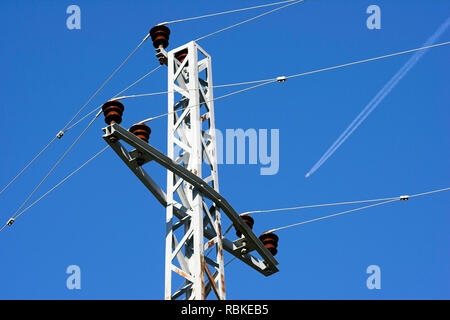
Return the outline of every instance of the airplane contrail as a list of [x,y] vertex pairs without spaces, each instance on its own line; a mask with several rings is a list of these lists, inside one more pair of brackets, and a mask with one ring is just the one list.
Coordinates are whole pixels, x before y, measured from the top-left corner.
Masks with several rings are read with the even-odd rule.
[[[390,80],[375,96],[366,106],[337,139],[305,176],[307,178],[309,177],[323,165],[330,156],[334,154],[337,150],[360,125],[375,109],[383,100],[415,65],[426,52],[428,50],[423,50],[414,54],[408,61]],[[435,43],[438,38],[446,31],[450,24],[450,17],[449,17],[427,41],[423,46],[429,46]]]

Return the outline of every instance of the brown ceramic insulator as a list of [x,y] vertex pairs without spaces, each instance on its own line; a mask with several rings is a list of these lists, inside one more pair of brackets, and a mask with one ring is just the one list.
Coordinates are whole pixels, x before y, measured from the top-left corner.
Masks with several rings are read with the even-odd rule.
[[188,49],[187,48],[180,51],[175,54],[175,58],[181,63],[183,63],[184,60],[188,54]]
[[114,101],[109,101],[105,103],[102,107],[102,110],[104,114],[105,118],[105,123],[109,125],[113,124],[114,123],[120,124],[122,121],[122,117],[124,109],[124,108],[123,104],[116,100]]
[[[252,229],[254,224],[254,220],[251,216],[247,215],[240,215],[241,219],[245,222],[244,223],[248,225],[250,229]],[[243,236],[242,235],[242,233],[238,230],[237,229],[236,234],[239,237]]]
[[129,130],[130,132],[134,134],[139,138],[143,140],[148,143],[151,132],[151,128],[146,125],[147,124],[141,123],[136,123],[138,124],[134,124]]
[[278,241],[279,239],[277,235],[273,233],[263,233],[259,238],[263,243],[266,248],[270,251],[273,256],[275,256],[277,253]]
[[150,35],[152,39],[153,43],[153,46],[156,48],[162,47],[165,49],[169,45],[170,29],[167,27],[163,25],[159,26],[157,26],[153,27],[150,31]]

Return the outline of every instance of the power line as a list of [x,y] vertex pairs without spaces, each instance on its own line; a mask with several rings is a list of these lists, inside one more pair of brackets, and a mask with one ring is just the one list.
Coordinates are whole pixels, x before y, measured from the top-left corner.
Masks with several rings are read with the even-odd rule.
[[15,177],[0,191],[0,195],[10,187],[34,162],[36,160],[48,149],[57,138],[57,136],[56,136],[36,155]]
[[14,214],[13,219],[23,207],[38,190],[41,186],[48,178],[51,174],[58,166],[72,149],[86,132],[89,128],[91,126],[101,113],[100,111],[91,121],[87,126],[64,153],[41,181],[30,194],[23,203],[22,203]]
[[[337,66],[320,69],[313,71],[302,73],[297,74],[285,77],[279,77],[271,79],[252,81],[251,82],[222,85],[223,86],[228,86],[245,84],[250,83],[259,83],[253,86],[230,93],[199,104],[200,105],[210,102],[225,98],[233,95],[247,91],[272,83],[277,82],[282,82],[283,79],[294,78],[302,76],[326,71],[340,68],[353,65],[386,58],[408,53],[414,52],[431,48],[438,47],[450,44],[450,41],[446,42],[424,47],[408,50],[395,53],[372,58],[344,64]],[[143,120],[141,123],[145,123],[168,115],[188,108],[197,107],[195,106],[187,106],[189,107],[182,108],[176,111],[162,114],[154,117]],[[136,97],[139,95],[134,95],[136,96],[120,97],[123,99],[134,97]],[[161,93],[153,93],[149,94],[144,95],[159,94],[163,94]],[[150,73],[156,70],[157,69],[150,71]],[[261,83],[260,81],[265,81]],[[95,109],[98,110],[99,108]]]
[[294,2],[297,0],[290,0],[288,1],[284,1],[272,3],[261,5],[250,7],[240,9],[236,9],[227,11],[204,15],[195,17],[187,18],[165,22],[158,24],[158,26],[171,24],[188,21],[196,20],[211,17],[223,15],[233,13],[252,10],[260,8],[272,6],[279,5],[292,2]]
[[448,45],[450,44],[450,41],[446,42],[440,43],[434,45],[426,46],[414,49],[407,50],[395,53],[385,55],[373,58],[366,59],[340,65],[317,70],[293,75],[286,77],[287,79],[294,78],[326,71],[333,70],[341,68],[355,65],[368,62],[374,61],[405,54],[427,49],[432,48]]
[[[198,104],[200,105],[204,103],[215,101],[235,94],[247,91],[276,82],[283,82],[289,79],[313,74],[327,71],[346,67],[359,64],[378,60],[400,55],[414,52],[431,48],[449,45],[450,41],[442,43],[408,50],[390,54],[368,59],[366,59],[340,65],[316,70],[287,76],[280,76],[275,78],[263,80],[259,80],[246,82],[241,82],[233,84],[222,85],[218,86],[214,86],[214,88],[219,87],[227,87],[241,85],[251,83],[258,83],[258,84],[244,89],[232,92],[205,102]],[[183,110],[187,108],[195,107],[198,105],[190,106],[189,107],[181,108],[175,111],[162,114],[141,121],[141,123],[145,123],[159,118],[164,117],[177,112]],[[134,98],[141,97],[171,93],[169,90],[164,92],[158,92],[143,94],[121,97],[121,99]]]
[[[304,76],[342,68],[355,65],[369,62],[414,52],[442,46],[449,45],[450,41],[408,50],[407,50],[390,54],[367,59],[357,61],[334,66],[301,73],[295,74],[288,76],[280,76],[273,78],[261,80],[256,80],[244,82],[240,82],[213,86],[213,88],[220,88],[245,85],[248,84],[259,84],[254,86],[237,91],[214,99],[213,101],[242,92],[248,91],[265,85],[277,82],[283,82],[288,79],[296,78]],[[144,97],[167,94],[175,92],[176,91],[163,91],[157,92],[131,95],[129,96],[118,97],[119,100]],[[165,116],[172,114],[170,113],[166,113],[144,120],[146,122]]]
[[92,100],[112,79],[118,72],[128,61],[137,51],[147,40],[150,36],[150,34],[147,34],[144,38],[139,44],[128,56],[114,71],[100,87],[79,110],[61,131],[63,131],[67,128]]
[[157,119],[163,117],[182,111],[199,106],[203,104],[215,101],[240,93],[268,84],[273,82],[275,81],[271,81],[269,82],[260,84],[247,88],[229,93],[222,96],[216,97],[218,98],[211,99],[195,105],[189,106],[170,112],[166,113],[146,119],[142,121],[139,122],[142,123],[146,123]]
[[314,208],[343,205],[356,204],[372,202],[386,201],[389,200],[400,199],[397,197],[389,197],[391,198],[374,199],[368,200],[352,201],[346,202],[330,203],[324,204],[310,205],[293,207],[281,208],[264,210],[260,210],[250,211],[242,213],[242,215],[248,215],[258,213],[268,213],[285,211],[302,210],[300,209]]
[[[24,213],[30,209],[56,189],[61,185],[84,167],[91,162],[109,148],[109,146],[106,146],[75,170],[50,189],[35,201],[27,207],[25,208],[12,218],[13,220],[14,221]],[[7,222],[0,230],[0,233],[8,224]]]
[[24,213],[30,209],[45,197],[53,191],[79,171],[88,164],[100,155],[109,148],[109,145],[102,149],[87,161],[63,179],[60,182],[50,189],[44,194],[30,205],[24,209],[18,214],[15,217],[16,220],[19,217]]
[[[23,210],[19,214],[19,212],[24,206],[40,187],[47,179],[65,157],[93,123],[101,113],[101,110],[88,125],[80,135],[70,147],[66,151],[58,161],[51,169],[44,178],[27,198],[16,211],[12,218],[13,220],[29,209],[46,196],[58,186],[65,181],[71,176],[84,166],[84,165],[64,179],[48,192],[42,196],[30,206]],[[221,96],[209,101],[201,103],[201,104],[224,98],[232,95],[252,89],[252,87],[244,89],[238,91]],[[143,123],[148,122],[155,119],[151,118],[140,122]],[[88,162],[92,161],[96,156],[91,159]],[[191,108],[195,106],[190,106],[186,108]],[[260,86],[261,85],[257,85],[253,87]]]
[[[158,95],[162,95],[171,93],[175,93],[178,91],[173,90],[171,91],[164,91],[148,93],[131,95],[119,97],[115,98],[118,100],[122,100],[134,98],[139,98],[153,96]],[[276,82],[276,79],[268,79],[266,80],[261,80],[245,82],[228,84],[222,85],[212,86],[212,88],[219,88],[235,86],[265,82],[267,82],[267,84],[271,83]],[[193,89],[183,89],[186,90],[200,90],[197,88]],[[252,89],[253,87],[249,89],[244,89],[241,91],[246,91]],[[92,112],[95,111],[94,109]]]
[[279,7],[256,16],[238,23],[232,25],[222,29],[216,31],[201,37],[195,40],[196,42],[202,40],[211,36],[222,32],[233,28],[249,22],[269,14],[275,12],[293,5],[298,4],[305,1],[306,0],[299,0],[290,3],[286,5]]
[[421,196],[428,195],[432,194],[446,191],[450,190],[450,187],[446,188],[445,188],[431,191],[417,194],[409,196],[409,198],[413,198]]
[[[0,191],[0,195],[5,191],[26,171],[46,150],[54,143],[57,138],[60,139],[64,134],[66,132],[71,129],[100,108],[100,107],[93,111],[88,114],[71,126],[69,126],[76,118],[85,108],[112,79],[117,73],[136,52],[150,36],[148,34],[140,43],[119,66],[96,91],[85,103],[72,118],[54,138],[33,158],[13,179]],[[118,94],[118,95],[122,93],[130,88],[142,80],[150,74],[158,69],[160,66],[153,70],[142,78]]]
[[[119,95],[125,92],[145,79],[161,67],[161,65],[160,65],[155,68],[140,78],[132,84],[112,97],[110,100],[111,100],[115,99],[120,100]],[[67,131],[73,128],[92,114],[97,111],[102,107],[100,106],[97,107],[90,112],[77,121],[77,122],[73,124],[68,128],[65,130]]]
[[[17,210],[13,216],[14,219],[16,217],[15,216],[23,207],[30,199],[40,187],[47,179],[50,175],[58,166],[71,150],[91,126],[97,118],[98,118],[102,111],[100,110],[87,126],[82,132],[75,140],[72,144],[65,152],[55,164],[32,192],[21,205]],[[121,91],[118,95],[122,93],[130,88],[146,77],[150,74],[157,70],[160,67],[158,67],[153,70],[125,89]]]
[[409,196],[403,196],[395,198],[396,199],[389,200],[374,204],[358,208],[337,213],[318,218],[297,223],[269,230],[265,233],[270,233],[302,225],[318,221],[323,220],[342,215],[350,213],[359,211],[373,207],[382,205],[398,201],[403,201],[407,200],[411,198],[427,195],[441,192],[450,190],[450,187],[446,188],[431,191],[417,194]]
[[[166,94],[173,93],[176,91],[164,91],[160,92],[156,92],[143,94],[138,94],[126,96],[118,97],[116,96],[110,99],[122,100],[134,98],[138,98]],[[225,98],[232,95],[250,90],[255,88],[261,86],[271,83],[276,82],[276,80],[267,80],[266,83],[247,88],[233,92],[199,104],[199,105],[210,102]],[[100,106],[91,111],[82,118],[77,122],[72,125],[69,129],[70,129],[84,120],[90,115],[99,110],[102,107]],[[162,114],[155,117],[150,118],[140,122],[145,123],[170,114],[174,112],[170,112],[168,113]],[[245,82],[240,84],[229,84],[224,86],[230,86],[237,85],[246,84]],[[253,83],[259,83],[262,81],[254,81]],[[187,108],[183,108],[176,111],[175,112],[186,109]],[[198,90],[197,88],[192,90]],[[196,106],[190,106],[191,108]],[[222,87],[223,86],[218,86],[216,87]]]
[[349,213],[354,212],[373,207],[393,202],[398,201],[400,201],[400,199],[394,199],[396,200],[391,200],[387,201],[362,207],[334,214],[314,219],[297,223],[273,229],[266,232],[269,233],[274,232],[294,227],[313,222],[322,220],[341,215]]

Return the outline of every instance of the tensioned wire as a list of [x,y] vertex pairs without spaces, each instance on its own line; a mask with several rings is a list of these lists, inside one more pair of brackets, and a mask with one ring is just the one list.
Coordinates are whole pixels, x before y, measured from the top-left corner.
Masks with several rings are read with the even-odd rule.
[[[315,73],[336,69],[353,65],[366,62],[377,60],[399,55],[427,49],[446,45],[450,44],[450,41],[446,42],[424,47],[408,50],[386,55],[381,56],[373,58],[362,60],[356,62],[348,63],[333,67],[326,68],[308,72],[296,74],[285,78],[293,78]],[[210,101],[218,100],[232,95],[250,90],[271,83],[278,81],[276,77],[272,79],[268,79],[263,82],[251,87],[236,91],[216,98]],[[166,113],[147,119],[143,120],[142,123],[148,122],[168,115],[182,110],[188,108],[197,107],[195,106],[188,106],[188,107],[177,110],[173,112]],[[123,100],[128,97],[122,97]],[[253,81],[250,83],[258,83]],[[200,105],[208,102],[208,101],[200,104]],[[131,97],[137,97],[136,96],[128,96]],[[242,82],[238,84],[243,84]],[[230,84],[226,86],[231,86]]]
[[[99,111],[84,130],[76,139],[73,143],[66,151],[57,162],[51,169],[44,178],[22,204],[13,216],[14,219],[16,215],[23,207],[40,187],[66,156],[93,123],[98,117],[101,113],[101,111]],[[149,75],[158,69],[161,66],[158,66],[158,67],[154,69],[128,87],[117,94],[114,96],[118,96],[144,79]]]
[[[238,26],[290,6],[305,1],[303,0],[296,1],[294,0],[289,0],[250,7],[226,11],[195,17],[182,19],[162,23],[158,25],[164,25],[210,17],[256,9],[271,6],[279,5],[289,3],[286,5],[282,6],[241,22],[214,32],[197,39],[196,41],[203,39]],[[98,94],[112,79],[125,64],[148,39],[151,34],[147,34],[139,44],[119,66],[114,71],[96,91],[75,114],[63,128],[60,132],[63,134],[78,124],[90,115],[95,112],[98,108],[92,111],[71,126],[72,123],[85,108]],[[30,167],[54,142],[57,137],[54,137],[11,181],[0,191],[0,195]],[[148,74],[143,77],[144,78],[138,80],[137,83],[148,76]],[[126,91],[135,84],[124,90]],[[150,75],[154,70],[149,73]]]
[[[120,95],[139,83],[145,79],[161,67],[161,65],[160,65],[155,68],[140,78],[132,84],[112,97],[110,100],[120,100],[122,99],[118,98]],[[98,107],[94,109],[69,127],[65,130],[67,131],[71,129],[77,125],[92,114],[100,109],[103,106],[98,106]]]
[[[14,220],[16,216],[25,205],[38,190],[41,186],[48,178],[51,174],[59,165],[81,138],[91,126],[94,122],[100,115],[103,112],[100,110],[82,132],[58,160],[55,164],[46,175],[35,188],[26,199],[19,207],[16,211],[12,217]],[[159,66],[131,85],[117,94],[118,95],[122,93],[138,83],[145,78],[150,74],[157,70],[161,66]]]
[[[359,211],[373,207],[395,202],[417,197],[446,191],[450,190],[450,186],[446,188],[440,189],[422,193],[416,194],[409,196],[397,197],[397,198],[366,206],[333,214],[314,219],[313,219],[276,228],[269,230],[264,233],[269,233],[279,231],[290,228],[296,227],[310,223],[319,221],[327,219],[346,214]],[[403,197],[408,197],[404,199]]]
[[[61,185],[84,167],[91,162],[109,148],[109,144],[101,150],[75,170],[50,189],[35,201],[27,207],[25,208],[17,214],[14,218],[14,220],[15,220],[38,203],[40,201],[47,196]],[[6,223],[0,230],[0,233],[7,225]]]
[[[101,113],[101,109],[74,142],[66,151],[62,156],[41,181],[38,185],[21,205],[14,214],[11,219],[15,219],[26,211],[27,211],[60,185],[72,176],[88,163],[95,159],[98,155],[104,151],[104,150],[101,151],[92,158],[90,159],[78,169],[73,172],[65,178],[54,187],[47,192],[31,205],[25,209],[21,211],[21,210],[30,199],[56,168],[59,164],[67,155],[70,151],[93,123]],[[213,99],[216,100],[223,98],[245,91],[250,88],[245,89],[241,90]],[[150,121],[152,119],[148,119],[141,122],[142,123],[146,121]],[[195,106],[190,106],[187,108],[191,108]],[[1,229],[2,231],[7,224]]]
[[[388,58],[427,49],[449,45],[450,41],[447,42],[439,43],[438,44],[417,48],[371,58],[338,65],[301,73],[280,77],[271,78],[267,79],[233,83],[220,85],[214,85],[213,88],[221,88],[253,84],[260,84],[242,90],[241,92],[247,91],[265,85],[289,79],[296,78],[319,73],[338,69],[360,64],[374,61]],[[120,97],[116,97],[116,100],[120,100],[145,97],[174,93],[177,91],[163,91],[159,92],[156,92],[132,95]],[[149,119],[153,120],[170,114],[172,113],[166,113]],[[87,115],[90,115],[100,108],[96,108]],[[224,96],[216,98],[216,100],[224,97]],[[234,92],[229,95],[237,94]],[[198,90],[197,88],[192,90]]]
[[238,9],[231,10],[215,13],[209,14],[193,17],[175,20],[165,22],[158,24],[158,26],[171,24],[188,21],[196,20],[206,18],[223,15],[233,13],[247,11],[265,7],[273,6],[298,1],[296,0],[287,0],[289,1],[285,1],[277,2],[261,5]]
[[204,39],[209,37],[227,30],[229,30],[236,27],[241,25],[252,21],[272,13],[280,10],[300,3],[306,1],[304,0],[297,0],[299,1],[294,1],[288,4],[271,10],[251,18],[232,25],[221,29],[196,39],[196,42]]
[[[446,42],[424,47],[408,50],[386,55],[368,59],[358,61],[337,66],[326,68],[308,72],[302,73],[297,74],[286,77],[286,79],[298,77],[315,73],[336,69],[353,65],[386,58],[417,51],[446,45],[450,44],[450,41]],[[271,83],[278,81],[277,77],[272,79],[263,80],[262,81],[266,81],[257,85],[234,92],[214,99],[215,100],[221,99],[238,93],[246,91]],[[166,113],[161,115],[144,120],[144,123],[158,118],[164,116],[171,114],[172,113]],[[260,81],[251,81],[251,83],[256,83]],[[246,84],[241,82],[239,85]],[[194,107],[195,106],[190,106],[186,108]],[[230,85],[223,85],[226,86],[232,86]],[[121,98],[127,98],[126,96]],[[182,109],[175,111],[176,112]]]
[[[112,79],[127,62],[137,51],[145,42],[149,38],[148,34],[139,44],[128,56],[114,71],[95,92],[84,104],[66,124],[60,132],[63,134],[72,128],[81,121],[78,121],[75,125],[69,126],[78,116],[85,108],[98,94]],[[5,191],[26,171],[54,142],[59,136],[55,136],[24,168],[0,191],[0,195]],[[92,111],[89,115],[95,112],[96,111]],[[84,120],[87,116],[82,118]],[[134,85],[134,84],[128,88],[128,89]]]

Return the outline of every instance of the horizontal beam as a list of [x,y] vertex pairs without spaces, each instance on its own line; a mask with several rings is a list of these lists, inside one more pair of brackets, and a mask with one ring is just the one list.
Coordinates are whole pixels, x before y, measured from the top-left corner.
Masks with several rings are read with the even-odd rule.
[[[235,251],[235,247],[231,241],[223,238],[224,249],[251,266],[256,267],[250,264],[256,263],[260,267],[256,269],[267,276],[272,274],[278,272],[278,262],[243,220],[223,196],[202,179],[177,163],[147,143],[119,125],[115,123],[103,129],[106,134],[102,137],[110,144],[109,140],[113,137],[122,140],[143,154],[184,180],[195,187],[204,196],[212,201],[226,214],[233,224],[245,237],[249,245],[256,250],[264,261],[262,262],[248,254],[242,254]],[[121,157],[126,162],[130,162],[128,160]],[[205,237],[209,234],[205,231]],[[127,164],[133,170],[134,169]]]

